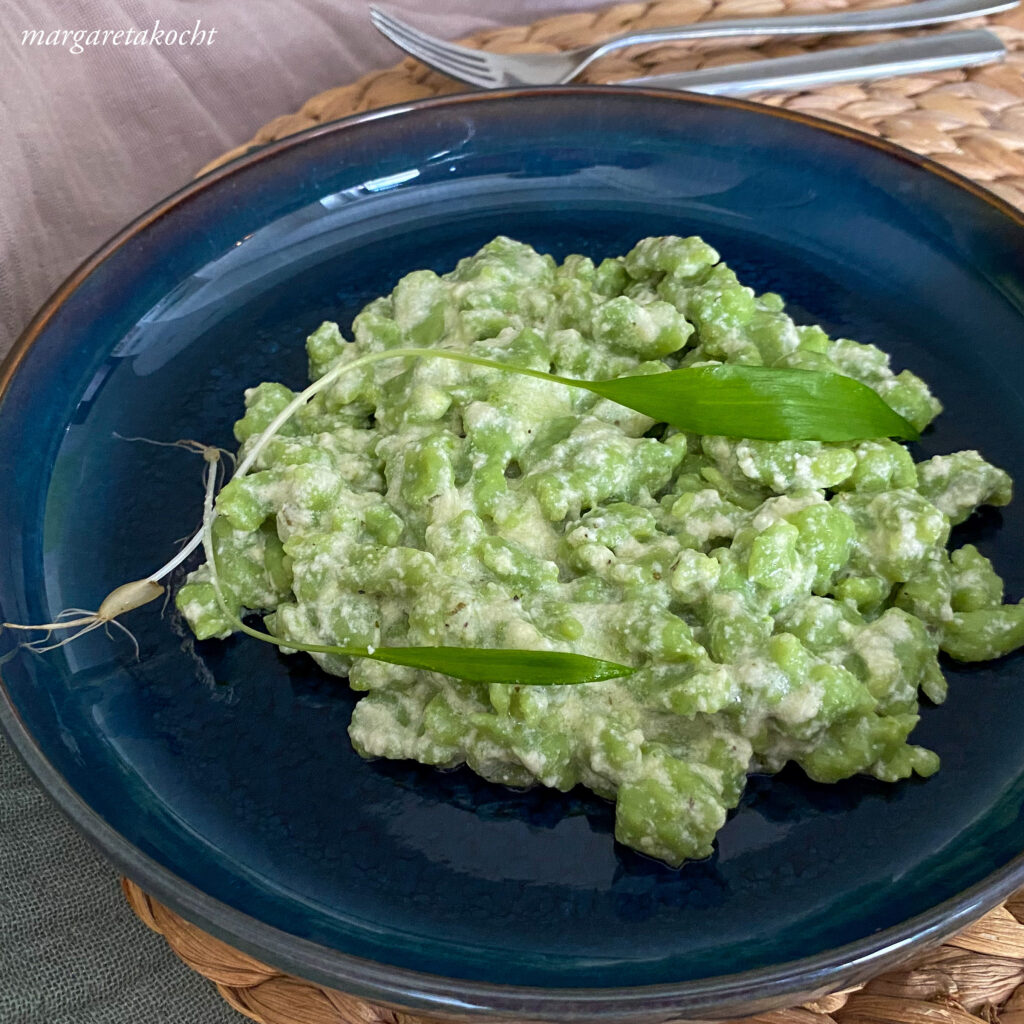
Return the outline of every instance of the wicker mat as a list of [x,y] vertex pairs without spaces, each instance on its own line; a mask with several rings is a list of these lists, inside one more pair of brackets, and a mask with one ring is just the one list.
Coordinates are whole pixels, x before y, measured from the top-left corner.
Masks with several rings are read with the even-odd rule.
[[[929,157],[982,184],[1024,209],[1024,10],[977,20],[956,27],[990,25],[1011,51],[1005,63],[964,71],[949,71],[861,84],[837,85],[813,91],[765,94],[757,98],[766,103],[821,116],[890,140]],[[920,955],[910,966],[882,975],[858,990],[831,995],[812,1004],[749,1019],[754,1024],[1024,1024],[1024,895],[1024,890],[939,948]],[[213,981],[230,1005],[261,1024],[417,1024],[417,1019],[289,976],[207,935],[149,897],[131,881],[122,882],[129,903],[144,923],[164,936],[175,953],[191,967]],[[587,44],[636,27],[654,27],[708,19],[865,8],[890,3],[837,0],[659,0],[560,16],[525,26],[477,33],[469,42],[499,51],[549,51]],[[396,66],[310,98],[297,113],[284,115],[267,124],[249,141],[210,164],[205,171],[255,147],[322,123],[380,106],[462,90],[460,86],[408,58]],[[822,46],[821,37],[792,40],[705,41],[632,48],[607,56],[588,69],[583,81],[609,82],[630,77],[801,53]],[[895,39],[894,32],[830,38],[829,47]]]
[[[933,159],[987,187],[1015,205],[1024,208],[1024,8],[988,19],[975,19],[931,32],[988,25],[1001,37],[1010,52],[1005,62],[965,71],[949,71],[861,83],[841,84],[811,91],[766,93],[755,98],[765,103],[820,116],[887,139]],[[662,26],[712,19],[806,13],[885,6],[893,0],[661,0],[651,3],[627,3],[600,10],[563,15],[524,26],[480,32],[467,41],[501,52],[552,51],[588,44],[634,28]],[[820,48],[862,44],[899,38],[896,32],[824,37],[704,41],[631,48],[605,56],[584,72],[581,82],[610,82],[640,75],[664,73],[801,53]],[[385,105],[467,89],[409,58],[390,69],[372,73],[354,83],[326,91],[308,100],[298,112],[273,119],[249,141],[210,163],[205,171],[258,146],[325,122]]]

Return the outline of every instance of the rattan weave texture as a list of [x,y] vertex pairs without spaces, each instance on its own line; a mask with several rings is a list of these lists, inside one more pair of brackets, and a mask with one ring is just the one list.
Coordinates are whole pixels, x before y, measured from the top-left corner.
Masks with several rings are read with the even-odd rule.
[[[1004,63],[972,69],[903,77],[862,84],[843,84],[811,91],[774,93],[753,97],[769,104],[820,116],[887,139],[937,161],[987,187],[1015,205],[1024,208],[1024,8],[988,19],[978,19],[931,31],[987,25],[1000,35],[1010,51]],[[549,51],[587,44],[632,28],[658,26],[720,18],[768,16],[884,6],[889,0],[659,0],[558,16],[528,25],[478,33],[466,41],[501,52]],[[378,107],[467,89],[408,58],[397,65],[311,97],[297,112],[274,118],[250,140],[203,168],[208,170],[253,148],[319,124]],[[897,38],[897,33],[874,33],[828,37],[707,41],[631,48],[606,56],[586,70],[582,82],[612,82],[626,78],[806,52],[824,47],[854,45]]]

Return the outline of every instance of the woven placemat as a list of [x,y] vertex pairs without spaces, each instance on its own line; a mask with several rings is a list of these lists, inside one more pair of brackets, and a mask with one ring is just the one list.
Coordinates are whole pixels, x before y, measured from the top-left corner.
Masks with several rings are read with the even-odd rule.
[[[827,996],[815,1002],[746,1019],[743,1024],[1024,1024],[1024,889],[940,947],[920,955],[906,967],[881,975],[862,987]],[[127,878],[121,882],[129,904],[144,923],[164,936],[173,951],[189,966],[212,981],[229,1005],[261,1024],[427,1024],[420,1019],[293,977],[261,962],[208,935],[147,895]]]
[[[985,186],[1024,210],[1024,11],[1015,11],[989,19],[977,19],[954,27],[987,25],[999,34],[1010,51],[1005,63],[964,71],[950,71],[798,92],[778,92],[754,97],[768,104],[817,115],[887,139],[933,159]],[[1024,893],[1023,889],[1004,904],[937,949],[922,954],[904,968],[884,974],[864,986],[801,1006],[748,1019],[766,1024],[1024,1024]],[[145,924],[164,936],[173,951],[188,965],[212,981],[230,1005],[260,1024],[418,1024],[419,1019],[292,977],[217,940],[152,899],[133,882],[122,881],[128,903]],[[892,0],[662,0],[557,16],[526,26],[480,32],[467,41],[501,52],[549,51],[587,44],[633,28],[680,24],[700,20],[884,6]],[[395,66],[310,98],[298,112],[275,118],[247,142],[202,168],[207,171],[256,147],[308,128],[369,109],[465,89],[409,58]],[[797,54],[824,46],[854,45],[897,37],[892,32],[827,39],[711,41],[636,47],[605,57],[586,71],[583,82],[610,82],[636,76]]]
[[[811,91],[766,93],[753,97],[768,104],[820,116],[884,138],[929,157],[982,184],[1015,205],[1024,208],[1024,10],[1019,9],[990,19],[974,19],[930,31],[986,26],[997,32],[1010,51],[1005,62],[964,71],[956,70],[888,79],[865,84],[841,84]],[[479,32],[466,42],[501,52],[552,51],[588,44],[633,28],[675,25],[702,20],[861,9],[888,5],[892,0],[661,0],[651,3],[627,3],[600,10],[561,15],[529,25]],[[587,69],[581,82],[611,82],[641,75],[672,72],[898,38],[891,32],[828,37],[702,41],[631,48],[608,55]],[[378,107],[467,89],[409,58],[392,68],[368,74],[354,83],[329,90],[309,99],[298,112],[273,119],[249,141],[208,164],[205,171],[259,146],[313,126]]]

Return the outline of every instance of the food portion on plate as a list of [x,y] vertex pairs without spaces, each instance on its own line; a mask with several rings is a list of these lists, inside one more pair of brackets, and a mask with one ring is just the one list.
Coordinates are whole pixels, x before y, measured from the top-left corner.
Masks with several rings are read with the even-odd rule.
[[[616,802],[616,838],[671,865],[706,856],[751,772],[776,772],[791,760],[822,783],[864,773],[886,781],[935,772],[939,756],[907,741],[919,717],[918,693],[938,703],[947,692],[938,651],[967,662],[998,657],[1024,643],[1024,606],[1003,604],[1003,584],[988,560],[971,545],[948,551],[949,531],[981,505],[1009,502],[1011,478],[972,450],[917,462],[896,440],[874,436],[849,441],[765,440],[688,432],[545,374],[596,382],[720,364],[843,375],[864,383],[917,431],[941,411],[925,383],[908,370],[893,374],[884,351],[793,323],[777,294],[755,295],[700,238],[646,238],[621,258],[555,260],[509,238],[498,238],[442,276],[426,270],[411,273],[354,318],[351,343],[329,322],[308,338],[310,378],[330,381],[306,404],[279,382],[251,388],[235,434],[253,466],[223,487],[207,523],[207,559],[177,594],[177,604],[199,638],[227,637],[248,612],[259,612],[284,652],[293,644],[367,650],[420,647],[569,652],[629,667],[630,675],[570,685],[530,685],[470,679],[326,651],[312,656],[361,692],[348,732],[359,753],[447,767],[465,763],[486,779],[512,786],[585,787]],[[365,357],[410,347],[465,354],[509,369],[442,358],[380,358],[337,372]]]

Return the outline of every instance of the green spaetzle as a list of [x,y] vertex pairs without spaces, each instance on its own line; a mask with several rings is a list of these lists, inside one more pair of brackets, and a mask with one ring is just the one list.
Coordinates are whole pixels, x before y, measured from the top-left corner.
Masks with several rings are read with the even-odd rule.
[[[1003,605],[1003,584],[986,558],[971,546],[948,552],[949,530],[982,504],[1006,505],[1011,479],[974,451],[938,456],[916,465],[905,446],[884,438],[848,442],[770,441],[685,434],[579,388],[445,359],[375,361],[339,378],[298,411],[262,451],[248,475],[227,484],[218,497],[213,541],[222,593],[233,611],[256,610],[280,640],[349,647],[445,646],[569,651],[636,667],[632,676],[576,685],[528,686],[462,681],[435,673],[334,654],[315,654],[315,660],[362,692],[348,732],[359,754],[450,766],[464,763],[489,780],[514,786],[585,787],[616,802],[616,838],[671,865],[706,856],[751,771],[776,772],[791,760],[822,783],[865,772],[887,782],[938,769],[937,755],[907,741],[918,719],[918,692],[941,702],[946,689],[937,654],[973,661],[1001,656],[1024,643],[1024,605]],[[623,257],[600,262],[572,255],[561,264],[510,238],[497,238],[446,275],[415,271],[355,317],[351,343],[329,322],[308,338],[310,378],[371,353],[407,347],[439,347],[569,378],[601,380],[718,363],[828,371],[859,379],[920,431],[941,411],[926,385],[909,371],[894,374],[881,350],[793,323],[775,294],[755,295],[700,238],[645,238]],[[178,592],[177,604],[200,639],[232,632],[204,564]],[[236,432],[243,453],[295,395],[280,383],[250,389]]]

